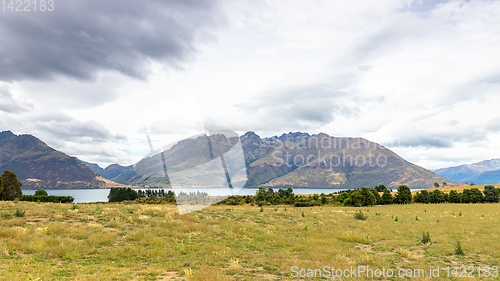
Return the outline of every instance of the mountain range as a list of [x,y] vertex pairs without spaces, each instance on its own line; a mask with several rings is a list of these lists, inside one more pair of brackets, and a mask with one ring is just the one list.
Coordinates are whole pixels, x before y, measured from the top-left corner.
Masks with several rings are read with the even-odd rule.
[[50,189],[105,188],[114,184],[101,176],[97,172],[86,165],[76,158],[67,155],[52,148],[37,138],[31,135],[16,135],[9,131],[0,132],[0,171],[9,170],[15,173],[23,185],[22,189],[35,189],[39,188]]
[[[315,135],[298,132],[263,138],[252,132],[248,132],[240,137],[221,134],[204,135],[180,141],[146,157],[134,165],[124,166],[117,164],[110,165],[104,169],[96,164],[84,162],[56,150],[32,135],[16,135],[9,131],[0,132],[0,170],[10,170],[17,174],[25,189],[33,189],[106,188],[119,185],[152,186],[168,186],[171,179],[165,176],[165,171],[176,172],[180,175],[190,170],[189,176],[174,179],[179,183],[189,186],[201,181],[206,185],[215,186],[225,181],[227,176],[231,176],[231,183],[244,185],[248,187],[341,188],[356,188],[383,184],[394,189],[403,183],[413,188],[430,188],[436,182],[457,183],[405,160],[390,150],[378,144],[361,138],[333,137],[323,133]],[[237,145],[241,146],[241,162],[245,162],[239,166],[228,159],[224,164],[230,168],[230,175],[221,174],[213,176],[217,167],[206,163],[215,163],[214,159],[224,158],[231,149]],[[245,180],[241,178],[242,173],[246,173]]]
[[434,170],[434,172],[442,176],[450,179],[455,181],[471,183],[480,184],[500,184],[500,159],[492,159],[490,160],[486,160],[479,162],[470,164],[466,164],[453,167],[443,168]]
[[[296,188],[304,187],[311,188],[358,188],[362,186],[373,186],[382,184],[395,189],[401,184],[405,184],[413,188],[431,188],[435,182],[446,182],[450,184],[458,184],[421,167],[406,161],[392,151],[376,143],[360,138],[332,137],[326,134],[311,135],[299,132],[286,134],[266,138],[262,138],[253,132],[247,132],[239,138],[243,150],[247,176],[246,186],[271,187],[276,188],[288,186]],[[122,166],[114,164],[99,172],[102,176],[118,183],[136,185],[169,185],[167,177],[155,176],[162,171],[162,161],[170,168],[187,169],[211,160],[214,156],[210,157],[206,152],[207,136],[181,141],[174,146],[155,156],[146,158],[140,161],[135,166]],[[239,140],[225,137],[224,135],[211,135],[208,139],[219,146],[218,150],[225,151]],[[209,172],[200,170],[194,177],[201,176]],[[216,157],[223,154],[214,152]],[[138,174],[137,167],[143,171]],[[164,159],[159,158],[162,153]]]

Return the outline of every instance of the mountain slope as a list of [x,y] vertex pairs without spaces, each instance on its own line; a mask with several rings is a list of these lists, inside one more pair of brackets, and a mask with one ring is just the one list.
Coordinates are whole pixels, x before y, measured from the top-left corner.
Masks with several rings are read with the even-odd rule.
[[478,175],[472,176],[465,179],[465,182],[468,182],[478,184],[500,184],[500,169],[496,170],[484,172]]
[[92,169],[76,158],[55,150],[37,138],[31,135],[21,135],[17,136],[8,131],[0,133],[0,171],[10,170],[16,174],[18,178],[23,184],[23,189],[34,189],[38,188],[51,189],[86,188],[102,188],[106,186],[105,180],[101,177]]
[[467,164],[453,167],[443,168],[434,170],[437,174],[455,181],[466,182],[482,183],[487,184],[492,182],[484,182],[489,179],[495,179],[495,181],[499,181],[500,177],[494,177],[492,178],[492,174],[487,174],[483,177],[479,177],[483,173],[498,170],[500,170],[500,159],[491,159],[471,164]]
[[[301,187],[358,188],[362,186],[371,186],[382,184],[393,188],[405,183],[413,188],[421,188],[432,187],[434,182],[450,181],[423,168],[408,162],[388,149],[380,145],[361,138],[337,138],[322,134],[309,136],[303,134],[291,133],[289,138],[283,136],[279,137],[281,142],[271,143],[273,149],[271,153],[251,163],[247,169],[250,184],[259,186],[278,187],[290,186]],[[246,143],[247,134],[242,137],[242,144]],[[254,143],[256,138],[252,136]]]
[[[445,181],[453,184],[450,180],[418,166],[408,162],[390,150],[380,145],[361,138],[338,138],[329,136],[325,134],[311,135],[304,133],[290,133],[263,139],[253,132],[248,132],[240,137],[248,179],[245,186],[278,187],[292,186],[296,187],[335,188],[357,188],[363,186],[374,186],[380,184],[395,188],[402,184],[408,185],[413,188],[431,188],[435,182],[441,182]],[[160,158],[161,153],[144,159],[135,165],[136,171],[130,171],[130,165],[126,172],[104,176],[117,182],[129,184],[143,184],[155,181],[159,184],[164,185],[169,183],[164,176],[164,165],[170,174],[174,169],[180,171],[199,166],[216,158],[229,149],[237,142],[239,138],[228,138],[223,135],[210,135],[210,155],[208,152],[206,136],[182,141],[170,148],[165,150],[163,154],[164,159]],[[195,178],[210,174],[210,168],[200,169],[189,176]],[[224,178],[211,178],[214,182],[208,185],[224,182]],[[117,172],[121,169],[114,167]]]
[[97,164],[96,163],[92,163],[86,162],[82,160],[81,159],[82,163],[83,163],[88,166],[94,170],[99,174],[100,172],[104,170],[104,169]]

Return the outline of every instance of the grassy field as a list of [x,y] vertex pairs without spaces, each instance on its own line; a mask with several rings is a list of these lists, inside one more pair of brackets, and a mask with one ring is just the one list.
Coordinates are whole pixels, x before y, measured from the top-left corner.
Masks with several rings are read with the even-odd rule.
[[[450,275],[454,266],[500,266],[500,204],[479,204],[395,205],[358,208],[327,205],[319,207],[299,208],[280,206],[259,207],[255,206],[214,206],[180,217],[174,205],[112,204],[66,204],[19,202],[0,202],[0,280],[248,280],[308,280],[312,278],[291,278],[299,269],[322,269],[326,266],[341,269],[363,266],[373,269],[393,269],[396,275],[399,269],[419,270],[424,268],[425,277],[410,280],[450,280],[443,268],[450,265]],[[369,216],[367,220],[356,220],[352,214],[361,209]],[[439,278],[431,278],[428,271],[432,267],[441,266]],[[421,244],[422,231],[429,231],[431,243]],[[458,239],[466,255],[455,254]],[[367,279],[358,276],[344,280],[360,280]],[[402,280],[394,277],[382,279]],[[469,278],[454,278],[461,281]]]

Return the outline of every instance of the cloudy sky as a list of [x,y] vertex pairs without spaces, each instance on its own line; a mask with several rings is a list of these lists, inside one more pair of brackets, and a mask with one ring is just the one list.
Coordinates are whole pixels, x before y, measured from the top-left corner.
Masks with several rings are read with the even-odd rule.
[[132,164],[148,152],[146,134],[159,146],[212,129],[228,129],[243,133],[251,130],[264,137],[291,131],[324,132],[333,136],[359,136],[386,145],[407,160],[427,168],[438,168],[500,157],[500,1],[414,1],[410,0],[350,1],[335,0],[315,1],[194,1],[123,1],[73,0],[53,2],[54,11],[30,12],[0,11],[0,130],[10,130],[17,134],[28,133],[37,136],[51,146],[70,155],[105,166],[111,163]]

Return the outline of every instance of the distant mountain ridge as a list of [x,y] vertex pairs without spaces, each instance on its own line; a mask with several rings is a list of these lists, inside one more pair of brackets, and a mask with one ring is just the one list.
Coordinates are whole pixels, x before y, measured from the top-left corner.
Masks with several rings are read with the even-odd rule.
[[[299,132],[284,134],[263,139],[252,131],[246,133],[239,138],[243,149],[248,179],[246,187],[271,187],[276,188],[288,186],[298,188],[302,187],[315,188],[358,188],[362,186],[374,186],[382,183],[388,187],[397,188],[400,184],[405,184],[413,188],[431,188],[435,182],[447,182],[454,185],[454,182],[416,165],[408,162],[390,150],[380,145],[361,138],[332,137],[323,133],[315,135]],[[153,170],[157,171],[161,163],[160,159],[147,158],[138,162],[135,167],[143,167],[146,172],[149,165],[156,165],[157,168],[139,175],[132,166],[111,165],[99,173],[109,179],[123,184],[146,185],[169,185],[165,179],[155,176]],[[186,168],[195,166],[210,160],[207,156],[196,155],[204,150],[203,143],[207,141],[205,136],[200,138],[181,141],[175,146],[164,152],[165,161],[174,163],[174,166]],[[221,149],[236,141],[220,135],[210,135],[210,140],[214,143],[221,144]],[[380,165],[376,165],[376,159],[380,160]]]
[[451,167],[446,168],[442,168],[434,170],[437,174],[455,181],[466,182],[470,183],[483,184],[496,184],[500,183],[500,159],[490,159],[471,164],[467,164]]
[[[182,171],[197,167],[221,156],[238,142],[242,145],[247,176],[246,187],[261,187],[356,188],[381,184],[394,188],[402,184],[415,188],[431,188],[434,182],[455,182],[408,162],[390,150],[380,145],[361,138],[332,137],[326,134],[311,135],[307,133],[295,132],[267,138],[262,138],[253,132],[247,132],[239,138],[217,134],[183,140],[159,154],[148,157],[131,166],[111,165],[103,169],[97,164],[83,162],[54,149],[32,135],[16,135],[9,131],[0,132],[0,170],[8,169],[17,174],[25,189],[34,189],[107,188],[117,183],[140,186],[161,186],[170,185],[167,177],[158,176],[158,171],[164,171],[163,166],[167,163],[170,171],[175,170]],[[210,170],[198,170],[194,177],[203,177],[211,174]],[[207,142],[212,144],[208,155]],[[225,178],[214,178],[214,183]],[[189,184],[190,179],[186,178],[184,183]]]
[[9,170],[15,173],[23,185],[22,189],[35,189],[39,188],[50,189],[91,188],[105,188],[110,182],[97,174],[94,170],[87,166],[78,159],[67,155],[52,148],[37,138],[31,135],[16,135],[9,131],[0,132],[0,171]]
[[81,160],[83,164],[84,163],[85,164],[94,170],[98,173],[99,173],[104,170],[104,169],[97,164],[96,163],[92,163]]

